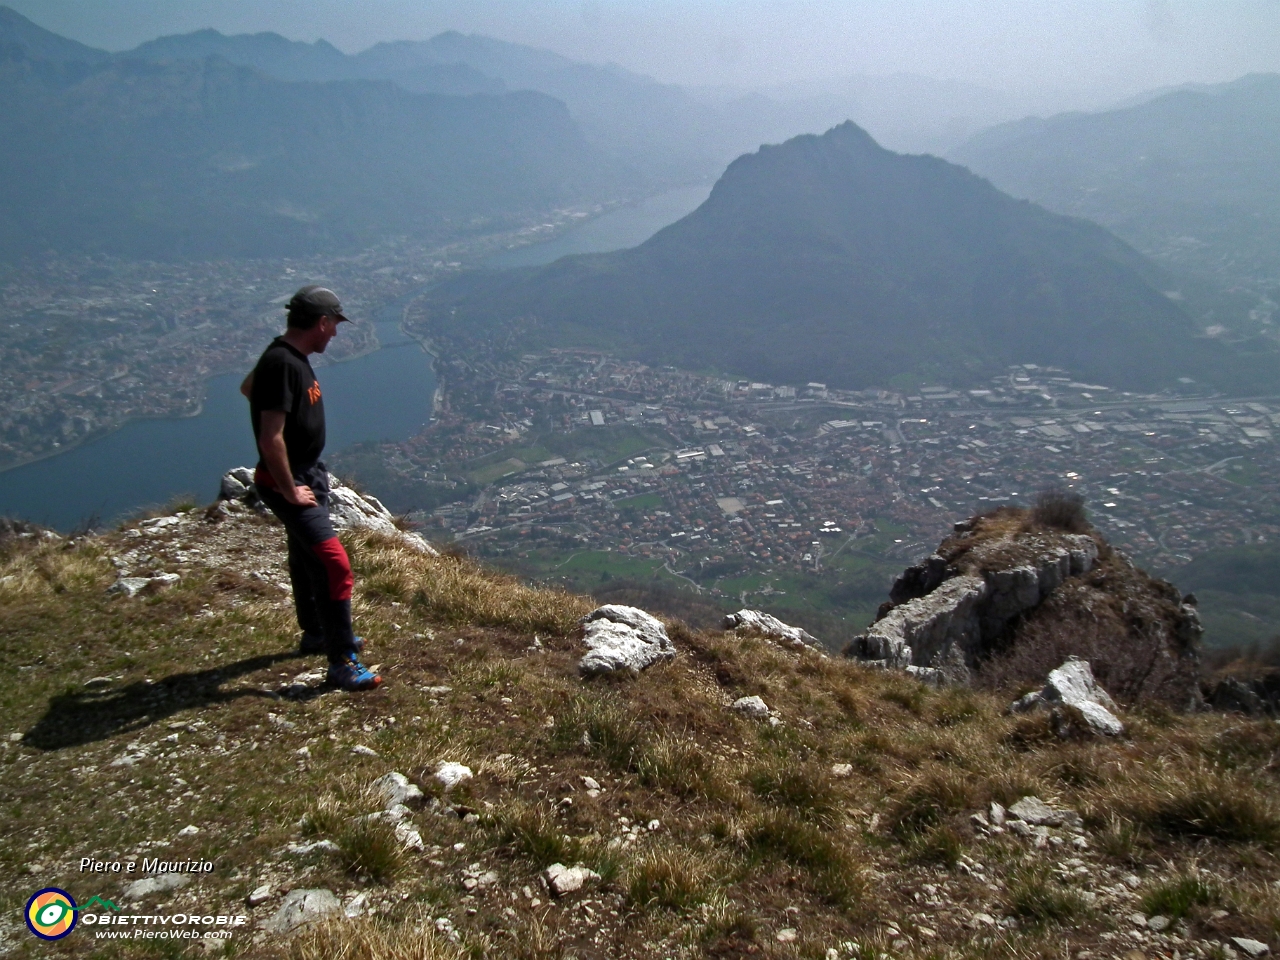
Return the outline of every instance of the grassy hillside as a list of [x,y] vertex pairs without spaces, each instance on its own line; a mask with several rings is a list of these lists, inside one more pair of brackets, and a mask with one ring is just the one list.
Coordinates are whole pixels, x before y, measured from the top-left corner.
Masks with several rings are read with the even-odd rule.
[[[377,535],[345,536],[357,573],[356,619],[387,682],[378,692],[350,695],[317,686],[318,660],[296,656],[278,526],[245,511],[215,523],[192,511],[85,540],[8,535],[0,549],[0,647],[3,651],[0,861],[0,944],[13,956],[205,956],[164,940],[97,941],[87,923],[56,944],[36,941],[17,920],[28,897],[47,885],[111,899],[128,912],[125,875],[80,873],[80,860],[209,859],[215,868],[182,888],[138,898],[146,911],[249,915],[250,921],[212,955],[307,958],[830,957],[990,958],[1158,955],[1221,957],[1232,935],[1280,944],[1279,728],[1276,723],[1128,705],[1125,739],[1060,742],[1042,718],[1006,716],[1008,696],[925,688],[901,676],[751,638],[670,625],[678,657],[626,681],[580,680],[575,621],[592,603],[573,595],[531,589],[454,557],[427,558]],[[1081,814],[1082,830],[1048,828],[1040,839],[984,829],[974,815],[1030,795]],[[328,888],[356,915],[281,938],[261,929],[288,889]],[[366,819],[384,805],[371,784],[397,770],[425,791],[406,818],[424,849],[404,848],[387,821]],[[131,598],[106,592],[115,579],[114,559],[136,573],[178,572],[178,584]],[[552,897],[538,877],[555,862],[590,866],[599,876],[579,892]],[[442,761],[466,763],[476,776],[447,793],[432,775]],[[777,721],[749,721],[728,706],[748,694],[763,697]],[[245,907],[245,896],[265,883],[272,889],[260,906]]]

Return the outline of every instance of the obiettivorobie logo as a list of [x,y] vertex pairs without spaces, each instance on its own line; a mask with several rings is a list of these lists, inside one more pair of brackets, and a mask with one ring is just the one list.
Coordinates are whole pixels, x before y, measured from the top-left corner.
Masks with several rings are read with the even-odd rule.
[[62,889],[50,887],[37,891],[28,901],[25,913],[26,925],[34,935],[45,940],[57,940],[66,936],[75,928],[79,913],[96,906],[118,912],[119,908],[112,902],[97,896],[92,897],[82,906],[78,906],[72,896]]
[[38,891],[28,901],[24,917],[31,933],[42,940],[59,940],[68,935],[79,925],[97,928],[93,935],[99,939],[231,939],[235,928],[246,925],[249,916],[228,914],[208,915],[197,913],[154,914],[125,913],[112,901],[99,896],[90,897],[82,906],[66,891],[52,886]]

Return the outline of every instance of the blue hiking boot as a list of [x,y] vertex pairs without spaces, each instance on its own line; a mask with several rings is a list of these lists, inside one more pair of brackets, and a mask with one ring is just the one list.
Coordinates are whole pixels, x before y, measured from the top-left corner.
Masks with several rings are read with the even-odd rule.
[[[299,648],[299,655],[308,655],[325,654],[328,650],[323,634],[304,632],[302,636]],[[365,638],[357,636],[354,640],[354,648],[357,654],[363,650]]]
[[329,683],[347,691],[358,691],[374,689],[382,683],[382,677],[370,671],[360,663],[357,657],[353,654],[348,661],[329,665],[327,679]]

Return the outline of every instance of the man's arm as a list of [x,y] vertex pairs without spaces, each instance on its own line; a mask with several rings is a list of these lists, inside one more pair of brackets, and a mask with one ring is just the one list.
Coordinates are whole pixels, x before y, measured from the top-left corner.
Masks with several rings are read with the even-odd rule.
[[259,448],[264,462],[276,483],[278,490],[287,501],[297,506],[313,506],[317,504],[315,495],[310,487],[295,484],[290,470],[286,446],[283,435],[286,417],[286,412],[279,410],[263,410],[260,415]]
[[255,371],[252,369],[242,382],[239,389],[243,396],[247,398],[251,397]]

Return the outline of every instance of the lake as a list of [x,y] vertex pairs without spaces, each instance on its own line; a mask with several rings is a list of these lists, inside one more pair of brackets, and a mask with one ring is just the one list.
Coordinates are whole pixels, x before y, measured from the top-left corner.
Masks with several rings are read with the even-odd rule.
[[637,246],[666,226],[680,219],[702,204],[710,194],[710,184],[675,189],[632,205],[618,208],[548,241],[494,255],[483,262],[486,267],[501,269],[545,265],[566,255],[607,252]]
[[[0,473],[0,516],[18,517],[65,531],[89,521],[109,524],[145,507],[162,505],[183,494],[202,504],[215,499],[222,474],[235,465],[251,466],[257,461],[245,399],[237,392],[243,374],[230,374],[208,380],[203,410],[196,417],[132,421],[111,433],[57,455]],[[382,349],[347,362],[316,367],[325,397],[328,454],[357,442],[407,439],[428,423],[436,381],[428,355],[398,329],[404,300],[376,309],[373,319]],[[551,240],[493,256],[484,265],[499,268],[545,264],[568,254],[609,251],[636,245],[697,207],[710,194],[708,186],[674,190],[640,203],[619,208]]]

